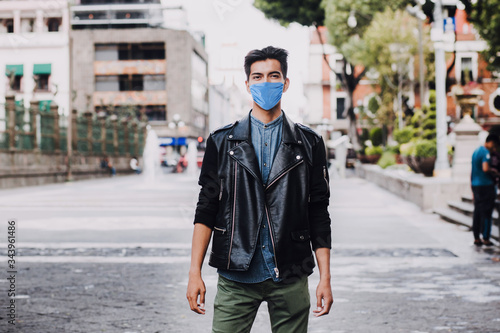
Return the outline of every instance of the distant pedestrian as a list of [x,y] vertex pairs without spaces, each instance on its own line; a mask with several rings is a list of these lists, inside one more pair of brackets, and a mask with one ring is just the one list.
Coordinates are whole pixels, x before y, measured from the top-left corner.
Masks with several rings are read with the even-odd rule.
[[116,174],[116,170],[112,164],[108,156],[104,156],[104,157],[101,161],[101,168],[107,169],[111,176],[115,176]]
[[[485,144],[476,149],[472,156],[471,186],[472,188],[474,205],[473,224],[472,229],[474,237],[474,245],[478,246],[485,245],[490,246],[494,244],[490,240],[492,215],[496,198],[495,178],[500,174],[490,166],[491,158],[491,152],[495,151],[500,144],[500,140],[498,136],[491,134],[486,138]],[[480,237],[481,232],[483,235],[483,241]]]
[[187,297],[192,311],[203,315],[206,289],[200,272],[211,237],[213,237],[209,264],[219,270],[218,289],[215,299],[212,332],[250,332],[259,306],[263,301],[267,302],[273,332],[307,333],[310,302],[308,279],[315,265],[314,252],[319,269],[319,281],[316,291],[315,317],[328,314],[333,302],[330,278],[331,223],[328,208],[330,194],[325,145],[321,137],[306,126],[292,122],[281,109],[281,94],[286,92],[290,83],[287,77],[287,51],[279,48],[267,47],[261,50],[250,51],[245,58],[246,86],[253,99],[253,108],[243,119],[213,132],[208,139],[199,181],[201,188],[195,216]]
[[130,168],[135,171],[136,174],[140,174],[142,171],[139,167],[138,160],[136,156],[133,156],[130,161]]

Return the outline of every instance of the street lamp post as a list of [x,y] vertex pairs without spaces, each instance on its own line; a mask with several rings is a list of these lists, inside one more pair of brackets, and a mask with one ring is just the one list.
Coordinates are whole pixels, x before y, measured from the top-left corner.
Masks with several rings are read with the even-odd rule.
[[177,113],[173,115],[173,119],[172,120],[168,125],[169,128],[175,130],[174,145],[177,146],[178,146],[179,142],[179,128],[184,127],[185,125],[184,121],[181,120],[181,116]]
[[446,78],[446,73],[445,54],[443,41],[444,27],[442,12],[442,0],[435,0],[434,17],[434,25],[433,30],[431,33],[432,40],[434,41],[435,55],[436,105],[436,119],[437,153],[434,175],[440,177],[447,177],[451,176],[451,172],[448,160],[446,143],[447,129],[446,115],[447,111],[446,90],[445,82]]

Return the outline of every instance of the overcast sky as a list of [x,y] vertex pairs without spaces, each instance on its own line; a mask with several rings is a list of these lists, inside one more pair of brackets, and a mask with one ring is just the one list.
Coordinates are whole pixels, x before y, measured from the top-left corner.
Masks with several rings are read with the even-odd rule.
[[[266,19],[263,13],[253,7],[253,0],[184,0],[180,2],[176,0],[163,1],[168,5],[182,5],[186,10],[190,31],[203,31],[206,36],[206,49],[209,56],[209,72],[211,83],[221,83],[222,78],[218,69],[224,64],[233,63],[235,68],[240,68],[241,77],[237,79],[235,83],[244,90],[244,78],[243,62],[245,54],[252,49],[261,48],[271,45],[286,48],[289,52],[289,63],[288,76],[291,82],[289,90],[283,97],[282,108],[290,114],[296,114],[300,107],[304,107],[305,103],[302,84],[307,78],[307,68],[309,37],[309,28],[294,23],[287,28],[282,27],[279,23]],[[232,53],[232,59],[228,59],[223,53],[230,49]]]

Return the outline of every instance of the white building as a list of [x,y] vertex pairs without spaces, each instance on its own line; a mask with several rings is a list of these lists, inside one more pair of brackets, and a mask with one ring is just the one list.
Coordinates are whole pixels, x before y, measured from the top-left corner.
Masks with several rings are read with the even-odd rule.
[[0,102],[4,102],[6,93],[9,89],[9,75],[14,75],[14,93],[17,101],[24,100],[24,105],[28,108],[30,101],[52,101],[59,106],[59,114],[69,114],[70,100],[69,45],[69,21],[68,4],[66,0],[49,1],[37,0],[27,1],[0,1],[0,68],[5,74],[0,76]]
[[348,123],[344,112],[347,105],[347,94],[342,88],[334,73],[330,69],[324,58],[324,53],[329,63],[337,72],[341,72],[342,67],[342,55],[336,51],[335,47],[328,43],[327,31],[324,27],[320,27],[320,31],[322,35],[322,40],[320,41],[314,28],[311,29],[309,52],[309,73],[307,82],[304,84],[305,94],[307,98],[307,113],[304,117],[305,123],[323,133],[325,130],[329,132],[334,131],[347,131]]

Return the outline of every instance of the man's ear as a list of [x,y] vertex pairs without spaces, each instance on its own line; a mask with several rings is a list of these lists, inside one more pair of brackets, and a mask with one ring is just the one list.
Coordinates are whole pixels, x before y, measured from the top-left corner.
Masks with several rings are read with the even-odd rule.
[[245,81],[246,89],[247,87],[247,92],[251,94],[251,92],[249,86],[249,82],[247,81]]
[[290,82],[288,78],[286,78],[285,81],[284,85],[283,92],[286,92],[290,84]]

